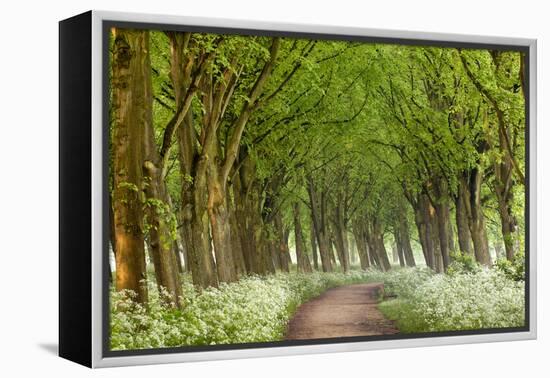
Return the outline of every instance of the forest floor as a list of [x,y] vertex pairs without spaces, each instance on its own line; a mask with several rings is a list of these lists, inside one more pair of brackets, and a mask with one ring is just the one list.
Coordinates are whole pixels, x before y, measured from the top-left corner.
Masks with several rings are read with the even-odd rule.
[[314,339],[355,336],[366,336],[392,334],[399,332],[394,322],[384,317],[377,307],[379,300],[380,293],[383,287],[382,283],[371,283],[367,284],[356,284],[334,288],[327,291],[318,297],[300,306],[288,325],[286,337],[287,340],[300,339]]

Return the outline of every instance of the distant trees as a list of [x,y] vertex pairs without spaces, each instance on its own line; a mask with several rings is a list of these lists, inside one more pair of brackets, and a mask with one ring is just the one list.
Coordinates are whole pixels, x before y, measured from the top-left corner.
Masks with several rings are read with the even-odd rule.
[[[349,270],[357,260],[362,268],[392,269],[387,249],[393,244],[400,266],[414,266],[422,262],[439,273],[447,270],[455,252],[473,254],[481,264],[492,265],[491,249],[503,243],[508,260],[522,250],[525,121],[521,54],[512,52],[384,45],[282,38],[113,29],[111,41],[111,153],[113,244],[116,249],[116,288],[135,290],[139,302],[146,302],[146,259],[153,264],[157,285],[164,288],[167,303],[180,307],[182,268],[190,272],[196,287],[216,286],[248,274],[266,274],[291,270],[293,254],[298,272]],[[500,236],[488,231],[487,222],[500,226]]]

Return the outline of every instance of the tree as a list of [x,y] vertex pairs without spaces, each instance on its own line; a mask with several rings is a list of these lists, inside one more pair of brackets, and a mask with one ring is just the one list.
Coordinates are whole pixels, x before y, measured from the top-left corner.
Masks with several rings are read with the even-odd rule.
[[[517,220],[512,210],[513,206],[514,184],[525,185],[525,176],[517,155],[521,154],[521,148],[524,144],[519,142],[524,134],[525,120],[525,99],[523,93],[523,66],[522,62],[524,58],[521,54],[496,51],[490,51],[476,54],[461,52],[460,56],[466,74],[494,112],[492,121],[496,123],[497,136],[493,137],[487,130],[487,142],[492,145],[497,144],[498,154],[493,155],[494,161],[494,189],[498,202],[498,206],[507,259],[512,260],[515,253],[514,235],[516,231]],[[475,60],[479,68],[475,73],[469,60]]]
[[[521,249],[525,162],[523,133],[525,120],[521,54],[513,52],[307,40],[282,37],[255,37],[188,32],[152,32],[139,37],[144,40],[120,43],[138,31],[125,31],[129,35],[114,40],[113,83],[113,105],[112,114],[113,152],[112,188],[114,233],[113,246],[117,256],[117,276],[125,267],[120,255],[141,256],[133,281],[141,274],[145,278],[145,243],[155,269],[157,285],[168,290],[170,303],[178,305],[181,267],[178,240],[182,246],[185,265],[198,289],[234,281],[247,274],[266,275],[291,269],[289,241],[295,245],[298,271],[350,271],[358,258],[361,268],[392,269],[387,250],[392,242],[397,262],[403,266],[416,266],[415,252],[422,252],[424,263],[438,273],[445,273],[457,251],[472,254],[480,264],[491,266],[493,250],[502,244],[509,259]],[[132,250],[119,246],[118,237],[131,237]],[[137,232],[124,234],[122,224],[130,223]],[[137,101],[120,101],[131,94]],[[133,122],[120,123],[130,116]],[[133,204],[124,203],[129,195]]]
[[300,204],[299,202],[293,202],[293,212],[295,237],[295,241],[297,261],[297,267],[299,272],[303,272],[307,273],[312,272],[310,261],[306,249],[306,245],[302,229],[301,221]]
[[144,128],[148,127],[151,119],[148,85],[148,32],[122,29],[113,29],[114,40],[112,62],[112,98],[111,107],[113,114],[113,137],[112,141],[113,161],[113,205],[116,252],[116,290],[133,290],[136,294],[136,302],[147,303],[146,271],[144,245],[142,198],[143,178],[142,169]]

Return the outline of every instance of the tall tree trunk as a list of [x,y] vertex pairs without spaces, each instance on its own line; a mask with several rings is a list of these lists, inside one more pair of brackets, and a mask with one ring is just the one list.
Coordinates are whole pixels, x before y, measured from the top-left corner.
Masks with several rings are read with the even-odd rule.
[[[370,251],[373,253],[375,262],[377,266],[380,270],[385,271],[389,270],[390,263],[389,262],[385,248],[385,245],[383,250],[381,249],[382,245],[376,235],[373,235],[373,239],[369,246]],[[384,252],[386,254],[384,257]]]
[[217,286],[218,282],[216,274],[215,263],[212,254],[209,233],[209,222],[206,216],[206,208],[197,202],[197,200],[207,195],[204,180],[198,177],[193,183],[188,183],[182,186],[182,232],[185,244],[187,259],[194,284],[203,288],[211,286]]
[[150,110],[147,90],[148,54],[148,32],[125,29],[114,29],[114,39],[112,67],[112,105],[114,128],[112,144],[113,156],[113,204],[116,253],[116,290],[132,290],[137,294],[135,300],[140,303],[147,303],[146,267],[142,223],[143,218],[141,197],[142,183],[142,168],[143,154],[142,147],[143,129],[150,120]]
[[[381,266],[377,252],[377,249],[376,244],[369,231],[366,231],[366,238],[370,262],[372,266],[376,267],[381,270],[383,269]],[[364,229],[368,230],[368,226]]]
[[350,264],[349,249],[346,232],[346,226],[344,216],[344,212],[342,204],[344,200],[339,196],[337,203],[334,210],[333,230],[335,245],[343,271],[348,272],[350,268]]
[[503,237],[506,254],[506,258],[511,261],[514,257],[516,250],[515,236],[517,228],[517,224],[514,214],[513,216],[510,206],[512,205],[507,201],[499,201],[499,214],[501,222],[501,229]]
[[434,270],[436,269],[435,262],[435,258],[434,245],[432,237],[432,230],[429,200],[425,194],[419,194],[417,202],[417,208],[415,208],[415,219],[426,263],[428,267]]
[[270,249],[273,245],[270,240],[271,235],[269,234],[267,229],[259,224],[255,226],[256,230],[255,233],[259,235],[259,239],[256,244],[258,249],[259,254],[261,269],[263,275],[270,274],[274,274],[276,271],[274,262],[272,256],[273,256]]
[[[290,255],[290,251],[288,245],[289,228],[285,227],[283,220],[279,202],[278,193],[282,184],[283,175],[277,174],[270,178],[268,181],[261,186],[265,188],[265,194],[263,200],[263,205],[260,207],[262,220],[264,224],[272,225],[272,227],[265,228],[264,231],[266,238],[271,246],[271,264],[274,268],[270,271],[274,272],[281,269],[285,271],[289,271]],[[266,268],[271,269],[271,265]]]
[[240,239],[246,266],[248,272],[263,275],[275,271],[267,233],[262,215],[262,200],[261,185],[256,178],[256,168],[252,159],[247,159],[240,164],[239,173],[233,183],[236,202],[237,218]]
[[252,218],[251,201],[249,197],[253,194],[249,190],[249,180],[244,177],[244,163],[236,176],[235,180],[233,182],[233,189],[235,204],[235,210],[238,233],[246,270],[249,273],[257,273],[257,266],[255,246],[255,240],[252,229]]
[[413,252],[410,240],[410,232],[407,218],[405,213],[403,213],[399,220],[399,226],[398,224],[399,233],[399,237],[401,242],[405,263],[408,267],[412,267],[416,266]]
[[197,174],[190,189],[191,193],[191,200],[189,212],[190,236],[190,240],[186,243],[189,248],[190,266],[194,284],[204,288],[211,286],[218,287],[218,280],[216,272],[216,263],[213,257],[210,236],[210,225],[206,206],[208,193],[206,186],[206,176],[203,174]]
[[384,269],[383,265],[382,265],[377,251],[378,247],[375,241],[374,240],[370,242],[369,243],[369,252],[372,259],[372,265],[383,271],[384,271]]
[[395,242],[393,246],[394,256],[393,255],[394,261],[394,263],[398,261],[401,267],[405,267],[404,250],[402,239],[398,227],[394,226],[394,236]]
[[278,241],[273,241],[270,243],[271,247],[271,257],[275,271],[280,270],[282,270],[281,253],[281,248],[282,244],[277,242]]
[[[515,238],[517,222],[515,217],[512,212],[513,196],[513,187],[514,181],[512,165],[510,159],[505,155],[502,159],[501,163],[495,165],[495,174],[494,187],[498,205],[498,209],[501,223],[501,230],[503,237],[504,245],[506,253],[506,257],[509,261],[513,259],[515,252],[514,238]],[[500,135],[501,144],[503,144],[503,136]]]
[[370,264],[369,258],[367,252],[367,246],[366,242],[361,235],[354,231],[353,235],[355,238],[355,243],[357,246],[357,252],[359,256],[359,264],[363,270],[369,268]]
[[[514,176],[514,169],[513,158],[510,150],[510,154],[505,154],[500,164],[495,164],[495,176],[494,185],[498,203],[499,214],[501,222],[501,227],[507,259],[512,260],[516,252],[515,247],[515,243],[517,227],[517,221],[512,211],[513,201],[513,187],[515,183]],[[499,132],[499,139],[502,152],[506,150],[504,147],[507,143],[505,134],[509,134],[509,127],[501,126],[501,132]]]
[[274,216],[274,221],[277,239],[276,243],[275,254],[274,258],[279,264],[279,269],[289,273],[290,254],[289,252],[287,232],[284,227],[281,213],[278,211]]
[[229,205],[229,213],[231,233],[231,241],[232,245],[233,259],[235,267],[235,271],[238,277],[246,275],[247,272],[244,259],[243,253],[243,249],[241,246],[241,241],[239,235],[236,212],[235,196],[233,196],[233,202],[230,194],[229,187],[226,196],[226,201]]
[[488,242],[484,217],[481,202],[481,195],[482,173],[479,168],[474,168],[468,173],[462,176],[459,183],[466,194],[466,208],[468,216],[469,227],[472,238],[475,256],[477,261],[482,265],[489,266],[492,264],[488,246]]
[[435,216],[437,221],[437,225],[439,245],[439,250],[441,255],[443,271],[446,271],[450,263],[450,256],[449,258],[450,250],[449,241],[451,237],[449,233],[450,213],[448,197],[448,186],[446,181],[441,178],[434,179],[435,203],[433,204],[435,211]]
[[352,229],[356,244],[358,252],[360,263],[361,269],[365,270],[370,267],[370,263],[368,254],[367,245],[366,232],[365,234],[364,226],[361,221],[355,221]]
[[423,253],[425,263],[427,267],[432,268],[430,258],[428,247],[428,243],[426,239],[426,226],[424,222],[423,210],[419,204],[416,205],[418,206],[414,208],[414,218],[419,238],[419,242]]
[[[164,288],[169,297],[164,298],[167,304],[180,307],[181,286],[174,246],[174,238],[171,227],[176,225],[170,223],[175,221],[172,217],[172,212],[168,193],[163,176],[163,168],[155,140],[152,117],[152,89],[150,60],[147,54],[145,74],[145,90],[149,119],[143,127],[143,151],[144,155],[143,172],[145,182],[144,191],[146,198],[146,222],[148,226],[148,245],[152,254],[158,288]],[[146,49],[149,51],[148,41]]]
[[310,241],[312,252],[313,261],[314,269],[319,271],[318,255],[316,238],[315,231],[312,219],[310,225]]
[[349,271],[349,252],[347,246],[347,241],[345,237],[344,232],[340,229],[340,225],[334,224],[333,227],[334,228],[333,233],[334,244],[339,261],[342,269],[345,273]]
[[[203,127],[206,131],[206,135],[198,165],[195,180],[200,176],[204,176],[206,187],[206,196],[202,195],[197,199],[201,201],[201,210],[206,210],[206,214],[202,213],[197,214],[202,218],[207,217],[210,223],[210,231],[212,239],[216,264],[217,277],[219,282],[233,282],[237,280],[233,256],[231,234],[231,230],[228,207],[226,200],[226,183],[222,175],[218,156],[220,148],[216,134],[216,129],[214,125],[216,121],[216,114],[211,114],[207,111],[203,118]],[[208,100],[203,99],[203,105],[207,109],[214,107]],[[210,82],[206,81],[204,85],[208,87],[213,87],[210,76]],[[198,189],[203,194],[204,192],[203,187]],[[203,97],[210,97],[205,94]]]
[[377,251],[381,265],[385,271],[391,270],[391,265],[389,260],[387,251],[385,247],[384,236],[380,225],[376,220],[374,223],[374,229],[373,229]]
[[[182,241],[187,259],[188,267],[192,275],[193,283],[198,286],[204,288],[218,285],[218,280],[216,274],[216,266],[212,255],[206,204],[207,198],[206,178],[203,165],[201,172],[202,176],[197,175],[198,166],[200,162],[196,146],[196,139],[192,111],[187,111],[182,124],[177,130],[178,152],[180,171],[182,177],[181,198],[182,203],[180,213]],[[190,84],[189,72],[193,63],[184,58],[184,54],[187,38],[186,33],[171,33],[170,37],[171,49],[171,78],[174,89],[176,108],[178,109],[183,106]]]
[[367,233],[367,239],[369,248],[369,252],[373,257],[376,266],[383,271],[387,271],[391,269],[391,266],[385,246],[383,238],[383,234],[381,226],[378,220],[370,220]]
[[438,273],[444,273],[444,266],[440,240],[439,235],[439,224],[437,214],[435,208],[428,202],[428,210],[431,234],[430,238],[433,244],[434,258],[434,270]]
[[447,203],[440,203],[435,206],[436,210],[434,216],[436,220],[436,226],[438,234],[437,238],[439,242],[439,249],[441,257],[442,271],[446,271],[450,263],[450,252],[449,241],[450,237],[449,232],[449,220],[450,214],[449,207]]
[[309,258],[306,252],[305,241],[303,235],[301,223],[300,204],[297,202],[293,202],[293,212],[295,240],[297,261],[297,268],[298,272],[306,272],[304,273],[313,272],[310,264]]
[[316,191],[313,181],[309,178],[308,183],[308,191],[312,212],[312,216],[313,224],[318,243],[321,262],[323,272],[331,272],[332,270],[330,237],[327,230],[326,213],[326,204],[324,201],[323,194]]
[[458,185],[458,192],[455,198],[456,218],[457,229],[459,248],[461,253],[473,254],[472,242],[472,238],[470,232],[468,220],[468,216],[466,206],[467,206],[466,201],[468,201],[467,195],[467,191],[463,185]]
[[[144,190],[147,200],[147,205],[146,209],[148,228],[148,244],[152,254],[156,277],[158,286],[165,289],[169,297],[165,298],[168,304],[173,304],[177,307],[180,307],[181,285],[177,266],[177,262],[173,247],[174,241],[171,234],[169,219],[165,218],[171,214],[170,206],[164,201],[166,197],[158,168],[153,161],[150,148],[145,142],[148,160],[145,161],[144,166],[145,179],[148,183]],[[153,137],[151,128],[151,135],[144,137],[147,139]],[[151,148],[156,151],[156,145]],[[149,142],[154,142],[154,140],[149,140]]]
[[[178,280],[181,286],[181,281],[179,275],[184,272],[184,268],[182,259],[180,253],[180,246],[178,242],[178,235],[179,237],[178,228],[178,213],[175,209],[169,192],[166,183],[166,176],[163,176],[162,184],[162,188],[164,191],[164,195],[166,203],[170,212],[168,219],[170,224],[170,238],[173,240],[172,245],[172,252],[176,269],[178,273]],[[162,170],[166,172],[166,170]]]
[[451,221],[450,209],[450,205],[448,205],[448,210],[449,212],[447,217],[448,237],[448,243],[449,253],[453,253],[457,251],[455,236],[455,234],[452,219]]
[[229,215],[225,192],[225,186],[220,177],[217,167],[217,162],[212,162],[207,156],[208,166],[207,171],[208,193],[208,204],[207,206],[214,248],[218,278],[219,282],[233,282],[237,280],[237,276],[233,259],[231,231]]

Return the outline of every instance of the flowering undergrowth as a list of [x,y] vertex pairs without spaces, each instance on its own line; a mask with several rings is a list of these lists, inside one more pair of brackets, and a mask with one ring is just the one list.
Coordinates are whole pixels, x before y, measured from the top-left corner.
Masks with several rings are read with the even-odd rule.
[[456,265],[449,268],[449,274],[435,274],[427,268],[396,268],[384,273],[373,269],[346,273],[322,273],[316,272],[308,274],[282,273],[266,277],[253,276],[244,278],[237,282],[199,291],[193,287],[188,276],[184,276],[182,303],[182,308],[177,310],[164,305],[153,279],[149,281],[149,302],[146,308],[133,302],[131,292],[111,292],[111,350],[173,347],[177,346],[229,344],[276,341],[283,338],[289,320],[298,306],[332,287],[363,282],[383,282],[385,297],[390,299],[378,304],[385,317],[395,320],[400,332],[411,333],[509,327],[518,327],[524,325],[524,281],[512,279],[500,269],[464,268]]
[[183,305],[181,310],[175,310],[163,305],[155,285],[150,283],[148,310],[144,307],[136,304],[130,298],[131,292],[111,292],[111,350],[117,350],[168,347],[190,345],[209,345],[275,341],[283,338],[287,322],[300,304],[319,295],[328,288],[355,283],[372,281],[373,278],[367,272],[355,272],[347,273],[278,274],[266,277],[253,276],[244,278],[235,283],[223,284],[218,288],[211,288],[197,292],[187,278],[183,285]]
[[396,321],[401,332],[409,333],[515,327],[524,326],[524,282],[511,279],[497,269],[480,268],[473,270],[463,270],[453,267],[452,274],[434,274],[423,268],[401,269],[381,274],[388,294],[397,296],[380,304],[379,308],[387,317]]

